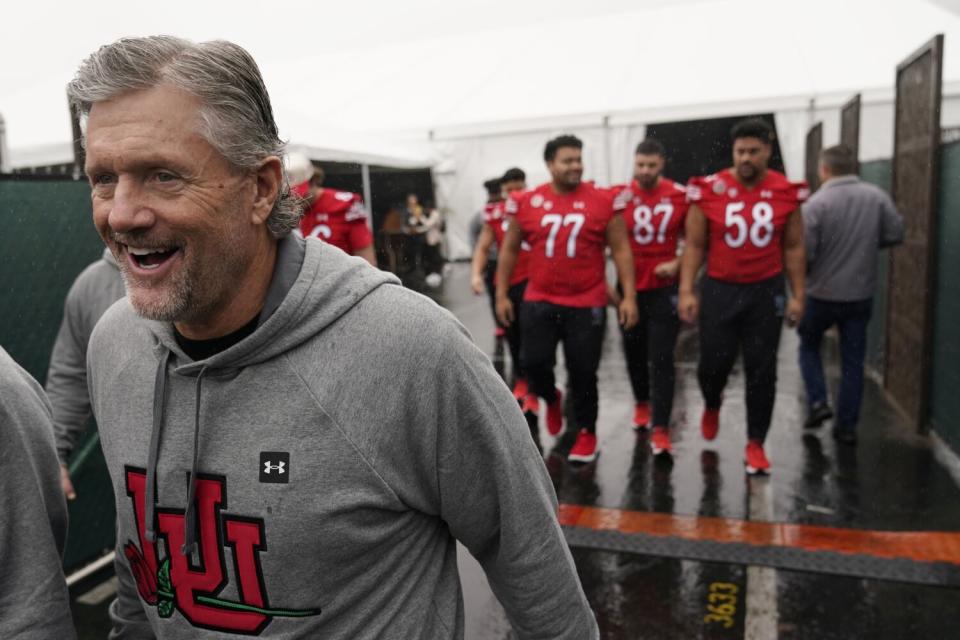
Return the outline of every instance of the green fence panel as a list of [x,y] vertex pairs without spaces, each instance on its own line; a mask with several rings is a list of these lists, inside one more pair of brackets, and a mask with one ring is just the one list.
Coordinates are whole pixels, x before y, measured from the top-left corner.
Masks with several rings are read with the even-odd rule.
[[[64,181],[0,180],[0,345],[41,383],[45,382],[51,349],[60,324],[65,296],[75,277],[101,254],[103,246],[92,224],[89,186],[84,182]],[[79,498],[70,504],[70,524],[64,565],[69,570],[94,558],[104,549],[113,547],[114,535],[114,506],[112,489],[100,449],[95,426],[91,425],[70,461]]]
[[941,167],[938,216],[937,275],[934,316],[934,350],[932,384],[931,421],[933,427],[956,451],[960,452],[960,395],[957,391],[960,387],[960,299],[960,142],[941,146]]
[[[878,258],[877,286],[874,298],[874,303],[871,322],[868,328],[868,336],[866,366],[882,377],[884,366],[884,356],[886,345],[887,306],[888,290],[888,273],[889,251],[879,251]],[[860,163],[860,177],[864,180],[880,187],[889,193],[892,182],[892,162],[887,159],[883,159]]]

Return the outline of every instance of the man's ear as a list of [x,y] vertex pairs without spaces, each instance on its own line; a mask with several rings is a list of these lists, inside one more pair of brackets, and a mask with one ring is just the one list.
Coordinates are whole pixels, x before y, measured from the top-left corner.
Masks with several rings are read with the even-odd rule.
[[268,156],[261,163],[254,173],[256,188],[252,211],[253,220],[254,224],[265,224],[277,200],[280,196],[283,182],[283,167],[281,159],[276,156]]

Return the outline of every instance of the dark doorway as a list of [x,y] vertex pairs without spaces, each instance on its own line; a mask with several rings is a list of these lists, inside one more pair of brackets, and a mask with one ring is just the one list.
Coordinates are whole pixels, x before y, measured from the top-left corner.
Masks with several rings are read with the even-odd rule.
[[[776,127],[773,114],[769,113],[655,124],[647,125],[646,136],[660,141],[666,149],[667,159],[665,175],[676,182],[685,183],[692,177],[711,174],[731,166],[732,144],[729,131],[739,121],[748,117],[758,117],[770,124],[776,133]],[[769,168],[782,172],[784,168],[778,139],[775,137]]]
[[[373,230],[377,231],[381,228],[385,217],[392,208],[400,208],[404,203],[408,194],[415,193],[422,204],[427,205],[435,203],[432,176],[429,169],[401,169],[377,166],[370,166],[371,197],[372,202],[367,204],[372,214]],[[332,188],[353,192],[363,195],[361,165],[351,163],[313,162],[323,169],[326,176],[325,185]]]

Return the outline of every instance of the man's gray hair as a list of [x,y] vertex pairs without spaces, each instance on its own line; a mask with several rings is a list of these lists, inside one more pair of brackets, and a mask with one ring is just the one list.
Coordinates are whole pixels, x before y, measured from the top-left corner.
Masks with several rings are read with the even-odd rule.
[[[102,47],[85,60],[68,87],[68,97],[81,115],[86,116],[94,104],[130,91],[147,89],[160,85],[169,85],[196,96],[201,101],[199,133],[238,170],[256,169],[264,158],[273,155],[283,158],[285,144],[279,137],[268,93],[257,65],[249,53],[238,45],[225,41],[193,42],[170,35],[123,39]],[[297,227],[301,211],[300,200],[290,192],[288,179],[285,172],[281,191],[267,220],[267,227],[274,238],[281,238]]]

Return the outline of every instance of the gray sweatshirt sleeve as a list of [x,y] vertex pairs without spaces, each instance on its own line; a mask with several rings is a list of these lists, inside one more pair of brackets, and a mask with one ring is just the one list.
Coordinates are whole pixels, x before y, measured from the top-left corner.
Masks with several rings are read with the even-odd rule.
[[438,397],[440,403],[437,454],[440,515],[455,536],[481,564],[519,639],[586,639],[598,637],[598,627],[581,587],[570,553],[558,522],[556,495],[542,459],[531,439],[526,423],[513,396],[480,350],[476,348],[461,329],[452,327],[446,334],[443,364],[436,369]]
[[84,431],[91,412],[87,385],[86,358],[87,345],[92,327],[84,328],[84,317],[78,280],[71,288],[66,298],[62,322],[53,349],[47,377],[46,390],[52,406],[55,437],[58,456],[63,463],[73,450]]
[[820,236],[821,232],[820,221],[820,208],[815,200],[810,200],[802,209],[802,213],[804,229],[806,256],[807,264],[811,264],[816,260],[820,245]]
[[126,558],[124,558],[122,548],[118,545],[116,557],[114,561],[115,572],[118,579],[116,597],[109,607],[109,614],[112,624],[112,628],[107,640],[151,640],[156,637],[145,614],[136,585],[130,571]]
[[67,510],[59,482],[59,469],[54,448],[49,409],[38,384],[13,365],[8,356],[0,349],[0,485],[0,623],[0,638],[24,640],[72,639],[76,637],[71,618],[66,585],[61,565],[61,555],[66,536]]
[[891,198],[884,193],[882,196],[882,203],[881,230],[879,244],[879,248],[886,248],[901,244],[904,239],[904,222]]

